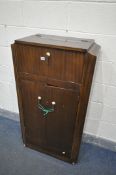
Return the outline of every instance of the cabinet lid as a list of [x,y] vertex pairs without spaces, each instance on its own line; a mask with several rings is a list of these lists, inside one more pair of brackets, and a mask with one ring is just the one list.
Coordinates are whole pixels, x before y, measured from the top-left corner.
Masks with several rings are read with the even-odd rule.
[[33,45],[49,47],[56,48],[72,50],[76,50],[81,52],[85,52],[89,50],[92,46],[94,44],[94,40],[92,39],[85,39],[70,37],[57,36],[53,35],[35,34],[37,35],[34,35],[15,40],[15,43],[20,43],[29,45]]

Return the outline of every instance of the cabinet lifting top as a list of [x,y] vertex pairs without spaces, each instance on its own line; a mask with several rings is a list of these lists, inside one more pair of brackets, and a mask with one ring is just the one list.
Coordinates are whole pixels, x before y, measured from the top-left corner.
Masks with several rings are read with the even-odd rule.
[[84,52],[88,51],[92,46],[94,44],[94,40],[92,39],[84,39],[72,37],[57,36],[53,35],[35,34],[37,35],[33,35],[19,39],[15,40],[15,43],[20,43],[30,45],[42,46],[46,47],[64,49],[69,50],[73,50],[77,51]]

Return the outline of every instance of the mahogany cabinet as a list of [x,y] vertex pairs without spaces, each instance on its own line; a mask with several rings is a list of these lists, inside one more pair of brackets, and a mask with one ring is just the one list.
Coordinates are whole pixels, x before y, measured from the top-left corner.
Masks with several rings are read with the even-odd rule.
[[48,154],[60,159],[72,163],[76,162],[78,157],[82,134],[86,113],[94,69],[97,56],[99,52],[100,46],[95,43],[94,40],[86,39],[80,39],[69,37],[64,37],[48,35],[42,35],[38,34],[32,36],[26,37],[22,39],[16,40],[14,44],[12,44],[12,50],[14,67],[19,107],[22,133],[23,141],[26,146]]

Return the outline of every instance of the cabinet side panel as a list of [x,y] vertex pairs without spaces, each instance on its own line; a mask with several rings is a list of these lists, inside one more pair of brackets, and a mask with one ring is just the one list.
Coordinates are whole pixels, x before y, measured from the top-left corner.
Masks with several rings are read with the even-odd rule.
[[20,84],[18,79],[17,64],[17,53],[16,49],[15,44],[12,44],[11,47],[12,51],[12,55],[14,68],[15,77],[16,85],[17,94],[18,100],[19,113],[20,117],[21,128],[22,134],[23,142],[25,145],[25,128],[23,120],[23,111],[21,99],[20,91],[19,87],[20,89]]
[[82,87],[81,85],[80,96],[79,106],[78,108],[77,117],[75,125],[75,130],[74,135],[72,148],[72,152],[71,156],[72,162],[76,162],[77,160],[77,159],[79,152],[80,145],[82,136],[83,128],[85,120],[85,119],[87,108],[89,97],[92,81],[94,70],[95,65],[96,61],[96,56],[91,55],[88,53],[86,54],[85,55],[85,63],[86,65],[84,73],[83,82]]

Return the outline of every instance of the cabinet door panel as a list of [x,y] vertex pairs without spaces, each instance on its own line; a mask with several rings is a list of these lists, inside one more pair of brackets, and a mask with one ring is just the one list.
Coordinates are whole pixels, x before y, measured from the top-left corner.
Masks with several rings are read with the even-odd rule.
[[[26,138],[27,142],[33,145],[40,147],[49,152],[53,152],[55,154],[62,155],[65,151],[65,156],[70,157],[71,150],[72,146],[74,128],[75,122],[78,106],[78,95],[79,97],[78,91],[69,90],[62,88],[51,86],[44,84],[26,80],[21,80],[20,82],[21,86],[20,86],[22,101],[23,108],[24,122],[26,134]],[[52,102],[55,100],[56,104],[54,108],[54,112],[51,112],[44,116],[42,110],[38,108],[38,95],[42,98],[40,102],[43,107],[48,108],[52,108]]]
[[44,146],[46,144],[45,139],[45,121],[42,117],[40,111],[38,110],[37,95],[38,89],[39,87],[39,92],[40,90],[42,94],[42,87],[41,83],[38,88],[38,85],[38,84],[32,81],[25,80],[21,80],[20,83],[20,87],[22,103],[23,113],[24,118],[23,119],[26,132],[26,136],[27,140],[31,138],[31,143],[34,144],[42,145]]

